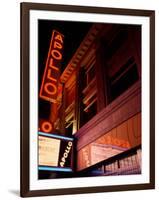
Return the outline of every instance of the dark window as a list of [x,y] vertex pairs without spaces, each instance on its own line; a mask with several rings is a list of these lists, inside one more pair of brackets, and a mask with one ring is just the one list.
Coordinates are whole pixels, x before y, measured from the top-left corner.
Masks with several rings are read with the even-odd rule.
[[110,42],[108,42],[108,45],[106,49],[106,59],[111,59],[113,55],[117,52],[127,39],[128,37],[128,35],[127,30],[123,30],[125,29],[121,30],[120,30]]
[[138,73],[137,66],[133,57],[131,57],[120,69],[114,76],[110,78],[110,102],[112,101],[124,92],[131,86],[139,79]]
[[95,101],[87,110],[83,111],[83,119],[81,125],[81,126],[85,124],[87,122],[93,117],[97,114],[97,102]]
[[68,136],[72,136],[73,128],[73,123],[69,124],[69,126],[66,126],[65,131],[65,135]]
[[[97,92],[96,81],[95,66],[93,65],[91,65],[86,68],[81,68],[82,73],[81,78],[79,81],[80,82],[79,84],[81,88],[80,99],[81,99],[80,104],[80,123],[79,127],[81,127],[86,123],[93,117],[97,114]],[[82,79],[83,76],[83,81]]]
[[88,72],[88,83],[90,83],[93,79],[95,76],[95,67],[93,65]]

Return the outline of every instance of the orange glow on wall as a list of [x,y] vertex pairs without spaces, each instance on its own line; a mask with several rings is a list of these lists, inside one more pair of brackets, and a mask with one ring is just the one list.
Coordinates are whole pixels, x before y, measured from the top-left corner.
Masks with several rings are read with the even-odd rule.
[[108,135],[104,136],[104,140],[105,144],[112,145],[125,148],[130,148],[130,144],[128,140],[120,139],[116,137],[113,137],[109,135],[107,136]]
[[55,30],[52,33],[52,37],[51,39],[50,46],[46,63],[41,85],[40,92],[40,98],[45,99],[43,100],[49,101],[53,103],[56,103],[57,101],[58,89],[58,84],[60,72],[60,67],[62,58],[63,42],[64,36],[60,33]]
[[81,170],[97,163],[108,158],[118,154],[126,150],[134,147],[140,144],[141,144],[141,113],[138,113],[138,114],[130,118],[121,124],[114,128],[108,132],[105,133],[105,134],[84,147],[77,152],[77,170]]

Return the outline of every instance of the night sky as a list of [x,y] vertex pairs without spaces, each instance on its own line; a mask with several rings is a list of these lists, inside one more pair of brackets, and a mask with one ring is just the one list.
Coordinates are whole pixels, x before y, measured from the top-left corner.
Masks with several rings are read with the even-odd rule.
[[[49,49],[52,32],[54,29],[58,31],[64,35],[64,42],[63,59],[61,65],[61,73],[65,68],[82,41],[92,25],[92,23],[82,22],[71,22],[61,21],[43,20],[39,20],[38,23],[38,60],[39,78],[38,82],[39,84],[39,90],[41,85],[41,81],[43,74]],[[48,119],[50,111],[50,103],[39,98],[39,118]]]

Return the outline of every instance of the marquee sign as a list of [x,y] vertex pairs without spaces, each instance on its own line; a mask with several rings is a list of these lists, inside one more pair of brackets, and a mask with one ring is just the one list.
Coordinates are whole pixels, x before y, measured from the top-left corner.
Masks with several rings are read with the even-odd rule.
[[73,167],[72,163],[73,163],[72,157],[73,149],[73,138],[63,136],[59,135],[41,132],[40,131],[38,136],[39,138],[39,155],[39,163],[38,168],[39,170],[54,171],[62,171],[71,172]]
[[52,32],[52,36],[49,49],[48,55],[45,68],[41,86],[40,91],[40,98],[51,102],[56,103],[57,96],[58,92],[58,83],[60,72],[60,68],[62,57],[63,44],[64,36],[60,33],[55,30]]

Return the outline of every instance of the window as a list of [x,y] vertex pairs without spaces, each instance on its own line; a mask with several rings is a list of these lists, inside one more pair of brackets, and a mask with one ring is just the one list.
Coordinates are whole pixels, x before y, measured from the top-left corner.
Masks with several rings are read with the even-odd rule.
[[113,26],[106,30],[97,38],[95,42],[85,56],[83,61],[80,63],[81,67],[79,66],[77,86],[78,93],[77,98],[78,103],[76,102],[78,106],[76,109],[77,113],[76,120],[78,120],[77,125],[77,129],[79,129],[83,126],[90,120],[98,113],[108,106],[114,100],[125,92],[139,80],[140,80],[141,62],[141,41],[140,43],[141,35],[141,26],[121,25],[117,26]]
[[101,64],[100,62],[101,70],[101,78],[104,74],[103,80],[104,84],[105,96],[105,105],[103,106],[106,106],[114,100],[128,89],[136,82],[140,79],[139,75],[141,70],[141,45],[140,41],[141,33],[141,27],[130,26],[126,27],[123,26],[112,31],[112,34],[109,34],[109,35],[101,45],[102,47],[102,51],[98,53],[104,54],[103,59],[101,59]]
[[110,78],[110,102],[112,101],[124,92],[131,86],[139,79],[138,75],[137,66],[133,57],[132,57],[128,59],[126,63],[122,66],[120,68],[114,75],[114,76]]
[[83,75],[83,79],[81,78],[80,78],[79,83],[79,84],[81,87],[80,94],[79,94],[81,99],[80,106],[80,121],[79,128],[89,121],[92,117],[96,115],[97,111],[97,88],[96,84],[95,67],[95,61],[94,59],[91,63],[89,60],[89,64],[84,67],[81,67],[81,77],[82,77]]
[[65,98],[66,102],[64,114],[65,118],[65,133],[67,136],[71,136],[72,135],[74,130],[73,129],[73,125],[75,121],[75,86],[74,84],[69,86],[71,87],[66,89],[65,90]]
[[108,43],[106,50],[106,59],[111,59],[114,55],[123,45],[128,38],[128,34],[127,30],[123,29],[119,30],[118,30],[116,34],[112,37],[113,38],[109,40]]

